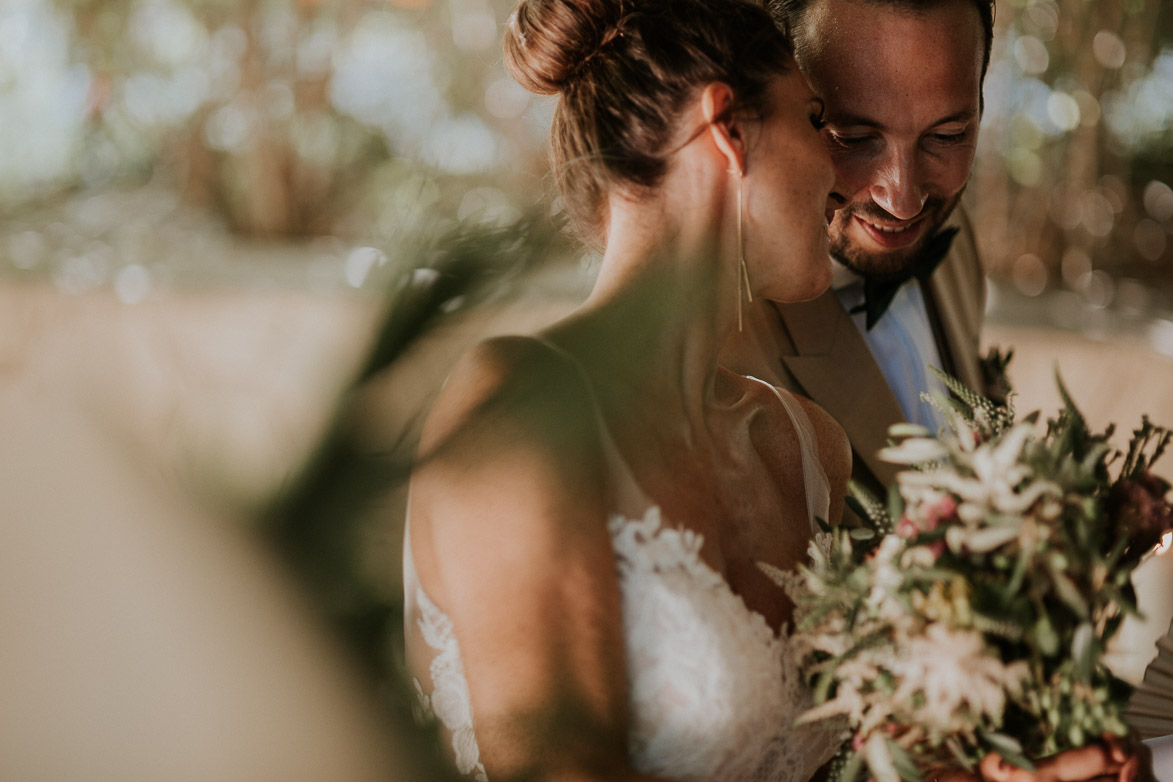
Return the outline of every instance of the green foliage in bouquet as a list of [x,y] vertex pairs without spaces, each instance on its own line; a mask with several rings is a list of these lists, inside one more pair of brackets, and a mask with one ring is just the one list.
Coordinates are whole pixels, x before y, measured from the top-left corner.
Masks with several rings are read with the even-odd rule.
[[1130,689],[1101,664],[1107,646],[1125,616],[1138,610],[1130,576],[1143,557],[1173,525],[1173,507],[1165,497],[1170,485],[1150,470],[1168,444],[1171,432],[1143,418],[1123,455],[1108,443],[1114,429],[1093,433],[1059,379],[1064,408],[1040,430],[1037,413],[1017,419],[1011,402],[998,404],[941,375],[953,397],[934,400],[951,425],[935,437],[922,427],[904,424],[891,429],[892,443],[881,455],[903,466],[885,504],[853,487],[852,507],[874,529],[826,531],[812,544],[810,564],[795,573],[772,573],[796,604],[794,650],[814,689],[815,706],[800,721],[845,720],[852,734],[837,763],[839,782],[855,782],[863,772],[881,782],[916,782],[925,768],[949,764],[970,768],[989,750],[1029,769],[1034,759],[1128,730],[1122,717]]

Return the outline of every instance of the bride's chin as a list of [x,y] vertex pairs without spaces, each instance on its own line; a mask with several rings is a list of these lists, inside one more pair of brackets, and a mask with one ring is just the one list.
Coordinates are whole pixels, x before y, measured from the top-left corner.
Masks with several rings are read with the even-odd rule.
[[821,263],[811,270],[810,274],[806,275],[801,286],[794,286],[794,290],[790,291],[790,295],[780,301],[795,303],[810,301],[819,297],[830,288],[832,280],[832,270],[828,258],[823,258]]
[[758,292],[754,293],[755,300],[760,299],[771,301],[781,304],[793,304],[815,300],[830,288],[830,277],[825,281],[812,281],[808,284],[796,285],[792,284],[778,290]]
[[805,259],[796,255],[780,258],[768,269],[759,269],[756,274],[752,263],[748,273],[752,280],[764,283],[760,291],[755,287],[753,294],[755,299],[760,298],[780,303],[798,303],[816,299],[829,289],[832,283],[833,273],[829,250],[823,245],[817,245]]

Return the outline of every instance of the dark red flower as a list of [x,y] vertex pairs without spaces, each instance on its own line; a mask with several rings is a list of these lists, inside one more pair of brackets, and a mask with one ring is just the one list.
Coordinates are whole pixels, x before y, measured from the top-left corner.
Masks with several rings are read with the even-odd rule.
[[1156,546],[1164,533],[1173,529],[1173,505],[1165,498],[1171,485],[1161,477],[1145,471],[1130,479],[1122,478],[1112,485],[1107,498],[1107,512],[1115,522],[1118,532],[1129,537],[1131,541],[1129,550],[1139,556]]

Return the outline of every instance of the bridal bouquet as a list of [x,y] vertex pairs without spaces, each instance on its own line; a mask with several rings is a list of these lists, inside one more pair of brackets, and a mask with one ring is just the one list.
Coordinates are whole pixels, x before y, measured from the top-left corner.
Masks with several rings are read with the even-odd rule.
[[1011,403],[998,405],[942,375],[955,398],[935,400],[952,425],[936,437],[912,424],[893,427],[884,459],[905,465],[885,504],[860,494],[848,500],[873,529],[825,531],[811,546],[811,563],[794,574],[767,569],[787,590],[796,606],[793,648],[814,691],[815,705],[799,721],[840,720],[852,735],[839,757],[839,782],[855,782],[863,773],[879,782],[919,781],[921,769],[947,763],[971,768],[989,750],[1027,769],[1030,759],[1083,745],[1107,733],[1128,734],[1122,717],[1130,688],[1101,665],[1105,649],[1126,614],[1137,611],[1129,575],[1173,524],[1173,506],[1165,497],[1170,485],[1150,471],[1170,440],[1170,432],[1143,419],[1123,455],[1107,443],[1113,429],[1093,434],[1060,382],[1065,408],[1041,429],[1037,412],[1017,420]]

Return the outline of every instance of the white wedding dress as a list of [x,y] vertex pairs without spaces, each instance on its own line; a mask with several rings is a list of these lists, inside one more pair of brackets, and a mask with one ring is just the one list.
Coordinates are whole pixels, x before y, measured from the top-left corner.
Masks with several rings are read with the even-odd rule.
[[[621,590],[630,704],[629,756],[637,772],[685,782],[806,782],[834,753],[839,737],[818,726],[794,726],[795,718],[810,704],[789,653],[786,628],[776,635],[761,615],[749,609],[722,576],[700,559],[701,537],[688,530],[674,528],[642,494],[598,417],[621,501],[609,524]],[[415,681],[422,705],[442,723],[450,734],[458,771],[482,782],[488,781],[478,748],[460,649],[450,620],[424,591],[417,578],[411,552],[409,526],[404,545],[405,621],[409,647],[430,650],[430,691]],[[809,420],[796,400],[772,387],[783,403],[799,435],[812,534],[816,515],[826,519],[829,502],[829,483],[818,459],[817,446]]]

